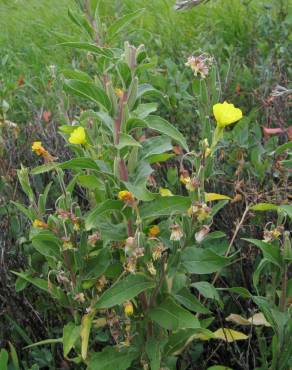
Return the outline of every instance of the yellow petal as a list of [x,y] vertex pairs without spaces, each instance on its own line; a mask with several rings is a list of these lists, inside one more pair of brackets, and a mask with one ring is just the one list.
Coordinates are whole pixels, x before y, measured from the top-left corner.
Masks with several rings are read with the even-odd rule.
[[233,104],[230,104],[226,102],[222,103],[224,104],[218,103],[213,106],[213,113],[215,117],[218,126],[223,128],[228,125],[234,123],[242,118],[242,112],[239,108],[235,108]]
[[173,196],[173,193],[168,189],[164,188],[160,188],[159,191],[159,192],[162,197],[166,197]]
[[220,328],[213,333],[216,339],[220,339],[228,342],[232,342],[240,340],[245,340],[249,338],[248,336],[241,332],[233,330],[234,329],[224,328]]
[[86,135],[85,130],[83,127],[79,127],[75,129],[74,129],[70,136],[68,141],[72,144],[85,144],[86,142]]
[[208,202],[218,200],[230,200],[232,199],[228,196],[220,194],[214,193],[205,193],[205,202]]

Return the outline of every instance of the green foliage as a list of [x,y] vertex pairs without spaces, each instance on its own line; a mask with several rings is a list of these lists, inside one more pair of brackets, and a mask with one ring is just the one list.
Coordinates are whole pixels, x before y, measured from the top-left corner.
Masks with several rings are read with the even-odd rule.
[[[47,318],[45,336],[34,340],[12,319],[7,319],[27,346],[21,357],[25,369],[56,368],[60,365],[91,369],[165,368],[172,369],[198,366],[211,369],[230,369],[217,363],[218,341],[227,342],[220,361],[234,367],[286,370],[291,359],[291,315],[289,305],[292,286],[289,272],[292,256],[289,228],[291,224],[291,206],[288,202],[287,191],[290,179],[291,145],[285,141],[289,130],[282,125],[282,138],[263,130],[264,114],[259,113],[256,100],[261,92],[264,96],[263,106],[270,106],[263,80],[280,82],[288,70],[279,66],[280,74],[270,75],[270,66],[283,65],[288,54],[285,25],[289,23],[284,1],[269,8],[258,2],[233,1],[197,7],[187,13],[175,13],[168,1],[79,1],[74,4],[58,3],[54,9],[58,14],[67,11],[71,23],[61,25],[64,16],[59,15],[52,33],[50,13],[39,4],[35,9],[41,26],[31,38],[42,46],[34,56],[27,54],[25,61],[11,59],[11,48],[19,49],[15,40],[2,60],[1,75],[8,70],[1,93],[1,129],[7,136],[7,127],[19,133],[12,119],[19,123],[31,118],[32,104],[25,96],[29,91],[36,108],[45,106],[44,123],[50,121],[49,108],[60,123],[58,137],[63,153],[52,151],[50,132],[38,155],[26,160],[17,173],[23,194],[18,200],[13,197],[6,214],[19,210],[31,224],[30,232],[19,242],[23,255],[27,257],[26,270],[10,269],[16,277],[15,288],[19,294],[38,291],[37,309]],[[224,128],[215,128],[212,106],[225,99],[242,108],[245,118]],[[0,368],[20,368],[16,350],[10,342],[0,353]],[[183,65],[192,52],[208,60],[208,71],[194,76],[192,69]],[[42,68],[38,73],[40,81],[36,84],[25,70],[24,82],[16,79],[22,72],[21,68],[31,64],[38,69],[42,62],[32,64],[35,57],[42,58],[43,65],[56,64],[54,68]],[[52,61],[44,39],[49,33],[52,44],[60,51]],[[263,321],[249,325],[246,310],[257,311]],[[20,14],[17,5],[4,4],[3,8],[15,11],[13,22],[30,10],[29,6]],[[269,53],[266,45],[270,37],[283,43]],[[225,327],[224,320],[241,314],[241,323],[234,321]],[[235,324],[243,325],[243,333],[230,328]],[[253,55],[258,45],[261,51],[260,56]],[[76,134],[76,126],[85,134]],[[39,131],[29,142],[39,138]],[[282,122],[287,115],[283,107]],[[271,36],[270,27],[277,30]],[[197,51],[203,43],[206,49]],[[256,85],[259,91],[250,93]],[[284,26],[277,23],[280,17]]]

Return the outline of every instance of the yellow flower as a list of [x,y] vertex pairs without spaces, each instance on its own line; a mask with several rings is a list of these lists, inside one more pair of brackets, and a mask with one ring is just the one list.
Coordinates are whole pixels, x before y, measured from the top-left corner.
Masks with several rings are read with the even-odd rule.
[[168,189],[164,188],[160,188],[159,191],[159,192],[162,197],[166,197],[173,196],[173,193]]
[[191,179],[189,176],[187,176],[181,175],[180,178],[180,182],[185,185],[189,183],[190,183]]
[[48,228],[48,225],[42,221],[37,219],[35,219],[33,223],[33,227],[38,228]]
[[128,302],[124,303],[124,311],[125,315],[129,316],[133,315],[134,311],[134,309],[133,305],[130,301],[126,301]]
[[45,154],[46,152],[46,151],[42,145],[42,142],[40,141],[35,141],[34,143],[33,141],[32,147],[32,151],[36,153],[36,154],[40,156]]
[[160,229],[158,225],[155,225],[151,227],[148,232],[148,236],[151,237],[156,237],[160,231]]
[[225,101],[223,104],[219,103],[215,104],[213,107],[213,113],[215,117],[218,127],[224,128],[225,127],[241,119],[243,115],[241,110],[237,108],[235,108],[233,104],[230,104]]
[[115,88],[115,93],[117,97],[121,99],[122,98],[124,94],[123,90],[119,88]]
[[128,202],[132,202],[134,201],[134,197],[132,193],[128,191],[124,190],[118,193],[118,198],[123,201]]
[[86,142],[86,136],[85,129],[82,127],[76,127],[78,128],[74,129],[70,136],[68,141],[72,144],[79,144],[84,145]]

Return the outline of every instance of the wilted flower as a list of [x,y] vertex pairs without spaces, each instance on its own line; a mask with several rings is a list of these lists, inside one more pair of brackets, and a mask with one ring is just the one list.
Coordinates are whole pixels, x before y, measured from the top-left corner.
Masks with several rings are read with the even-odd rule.
[[173,241],[178,241],[183,237],[183,233],[182,229],[179,225],[175,224],[170,226],[171,231],[170,240]]
[[133,251],[133,255],[136,259],[137,258],[144,256],[144,248],[142,247],[136,247]]
[[70,135],[69,140],[68,138],[69,143],[74,144],[79,144],[83,145],[86,144],[86,133],[84,128],[80,126],[73,130],[71,134]]
[[132,193],[128,191],[124,190],[118,193],[118,198],[123,201],[129,203],[133,203],[134,201],[134,197]]
[[208,74],[210,65],[211,65],[212,59],[211,57],[204,54],[202,54],[198,56],[190,56],[185,64],[187,66],[191,68],[194,73],[196,77],[199,73],[201,77],[201,78],[205,78]]
[[42,142],[40,141],[34,141],[32,145],[32,151],[36,153],[38,156],[42,156],[44,158],[45,162],[51,162],[55,160],[57,158],[55,158],[42,146]]
[[98,292],[101,292],[103,289],[107,282],[106,278],[103,274],[97,281],[95,285],[96,288]]
[[117,97],[121,99],[122,98],[124,94],[123,90],[119,88],[115,88],[115,93]]
[[200,222],[204,221],[205,220],[209,217],[211,209],[204,203],[197,203],[193,205],[188,209],[188,215],[195,218]]
[[162,243],[157,244],[153,249],[152,252],[152,257],[154,261],[155,261],[161,258],[162,254],[166,248],[164,246]]
[[199,184],[199,180],[195,177],[191,178],[190,176],[184,176],[183,173],[180,177],[180,182],[185,185],[186,189],[191,192],[198,188]]
[[85,298],[84,293],[79,293],[75,295],[74,300],[80,302],[80,303],[84,303],[85,302]]
[[32,147],[32,151],[36,153],[36,154],[40,156],[44,154],[46,151],[42,145],[42,142],[40,141],[35,141],[34,143],[33,141]]
[[160,187],[159,192],[162,197],[166,197],[173,196],[173,194],[169,189],[165,188],[161,188]]
[[132,301],[128,301],[124,303],[124,312],[126,316],[130,316],[133,315],[134,311],[134,308],[132,303],[130,302]]
[[279,226],[271,230],[264,230],[264,240],[265,242],[269,242],[279,238],[282,234],[284,230],[283,226]]
[[89,245],[94,246],[98,240],[99,241],[101,238],[100,233],[96,232],[93,234],[88,236],[88,237],[87,241]]
[[191,179],[190,176],[187,175],[186,177],[183,173],[180,177],[180,182],[185,185],[189,183],[190,183]]
[[129,257],[125,265],[124,266],[124,270],[127,272],[131,273],[135,273],[136,271],[136,265],[137,261],[135,257]]
[[151,237],[155,237],[159,234],[160,230],[159,226],[158,225],[154,225],[149,229],[148,234],[148,236]]
[[210,227],[207,225],[203,225],[201,229],[195,234],[195,238],[198,243],[201,243],[205,238],[209,232],[210,231]]
[[223,104],[219,103],[215,104],[213,107],[213,113],[215,117],[217,124],[218,127],[223,128],[241,119],[243,115],[241,110],[239,108],[235,108],[233,104],[230,104],[225,101]]
[[38,228],[44,228],[44,229],[48,228],[48,224],[43,222],[44,221],[38,220],[40,219],[35,219],[33,223],[33,227]]
[[69,237],[64,237],[62,238],[63,244],[63,249],[66,250],[73,249],[73,245]]
[[151,275],[155,276],[157,272],[154,266],[152,261],[146,263],[147,267],[148,270]]
[[130,254],[132,253],[134,248],[135,248],[135,238],[133,237],[129,237],[126,239],[125,246],[125,252],[126,254]]
[[205,138],[202,143],[202,147],[204,155],[205,159],[206,158],[210,155],[212,151],[209,145],[208,139],[206,138]]

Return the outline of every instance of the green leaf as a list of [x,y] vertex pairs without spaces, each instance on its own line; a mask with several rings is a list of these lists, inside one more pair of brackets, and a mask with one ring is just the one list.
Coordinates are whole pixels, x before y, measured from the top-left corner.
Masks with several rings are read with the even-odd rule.
[[51,163],[42,165],[35,168],[30,171],[34,175],[39,174],[50,171],[57,168],[66,169],[79,170],[86,169],[90,169],[98,171],[100,171],[99,167],[94,160],[88,157],[77,157],[62,163]]
[[114,55],[110,48],[100,47],[94,44],[83,42],[64,42],[57,45],[67,47],[84,50],[84,51],[88,51],[97,55],[109,58],[113,58]]
[[1,349],[0,354],[0,369],[3,370],[7,370],[8,360],[8,353],[5,349]]
[[108,39],[108,41],[112,40],[118,33],[122,31],[123,27],[124,28],[136,18],[141,15],[141,14],[144,10],[145,9],[140,9],[130,13],[129,13],[124,16],[120,18],[116,21],[110,25],[107,31]]
[[51,283],[50,285],[50,289],[49,289],[47,280],[41,279],[36,277],[32,277],[27,274],[13,271],[10,271],[14,274],[31,283],[38,288],[52,295],[52,297],[59,300],[63,303],[63,302],[67,302],[66,297],[63,291],[62,290]]
[[232,369],[226,366],[222,365],[215,365],[210,367],[206,370],[232,370]]
[[78,175],[78,182],[80,185],[81,186],[91,190],[93,190],[97,189],[101,186],[103,186],[102,182],[101,182],[100,178],[95,175]]
[[47,257],[52,257],[59,258],[60,256],[60,252],[61,244],[59,240],[53,233],[48,230],[44,230],[39,232],[32,237],[32,244],[37,251],[43,255]]
[[17,293],[21,291],[26,288],[26,287],[28,283],[27,281],[20,277],[17,277],[16,281],[15,282],[15,290]]
[[73,322],[70,322],[64,326],[63,331],[63,347],[64,357],[66,357],[74,346],[77,341],[80,337],[80,331],[81,327],[80,326],[76,326]]
[[152,129],[168,136],[180,145],[188,152],[189,150],[188,146],[184,137],[177,129],[168,122],[159,116],[151,115],[152,116],[148,116],[145,120],[147,122],[148,128]]
[[225,257],[217,255],[216,253],[210,250],[206,249],[202,249],[192,246],[193,247],[188,247],[183,250],[181,254],[182,262],[183,266],[186,268],[189,273],[202,274],[207,274],[215,272],[220,270],[231,263],[231,257]]
[[178,214],[186,214],[187,210],[191,205],[191,200],[189,197],[177,196],[170,197],[162,197],[148,204],[146,204],[141,208],[140,213],[142,219],[150,218],[157,218],[163,216],[170,216]]
[[275,151],[275,155],[277,156],[285,152],[286,150],[291,149],[292,149],[292,141],[290,141],[288,142],[283,144],[278,147]]
[[[17,354],[15,347],[13,346],[11,342],[8,342],[10,349],[10,354],[12,361],[13,366],[13,370],[20,370],[18,357]],[[0,360],[0,364],[1,366],[1,362]]]
[[136,199],[147,202],[150,201],[151,201],[157,197],[158,195],[151,192],[147,189],[145,184],[143,184],[135,185],[128,182],[125,182],[125,185],[128,190],[133,194]]
[[280,205],[279,208],[279,210],[281,210],[285,212],[290,218],[292,221],[292,205]]
[[100,250],[97,256],[89,257],[87,261],[86,260],[85,268],[82,275],[82,279],[87,280],[92,279],[96,279],[106,271],[109,266],[111,262],[111,256],[110,252],[108,248],[104,247],[104,248]]
[[33,348],[39,346],[45,345],[52,344],[62,343],[63,342],[63,338],[59,338],[55,339],[48,339],[37,342],[32,344],[25,347],[23,348],[26,349]]
[[95,84],[78,80],[65,80],[64,87],[65,91],[72,93],[83,98],[88,99],[92,101],[98,105],[109,111],[111,110],[111,102],[104,90],[99,87]]
[[148,139],[142,143],[143,149],[141,155],[142,158],[148,158],[154,155],[161,154],[166,152],[172,150],[173,147],[172,147],[170,139],[166,136],[159,136]]
[[133,298],[142,292],[149,289],[153,288],[155,285],[154,281],[151,280],[141,273],[138,273],[134,275],[129,275],[125,278],[119,281],[113,285],[106,291],[102,295],[94,307],[99,309],[110,308],[116,305],[122,304],[122,303]]
[[162,154],[152,155],[147,158],[147,159],[150,164],[166,162],[169,159],[175,157],[175,154],[168,153],[164,153]]
[[200,282],[196,282],[191,284],[191,286],[196,288],[200,293],[202,295],[206,298],[209,299],[214,299],[218,301],[220,301],[220,298],[218,293],[216,289],[213,285],[206,281],[202,281]]
[[132,113],[142,120],[149,116],[149,114],[150,114],[156,111],[158,106],[157,103],[147,103],[143,104],[139,104],[135,111]]
[[29,220],[33,222],[36,218],[36,211],[32,208],[27,208],[25,207],[21,204],[17,202],[11,201],[12,204],[26,216]]
[[[74,70],[70,69],[63,69],[62,72],[65,78],[67,79],[71,79],[78,80],[86,82],[93,82],[92,78],[86,73],[82,71],[75,69]],[[66,133],[70,133],[74,130],[74,126],[70,125],[63,125],[65,126],[60,126],[59,129],[62,132]]]
[[138,142],[131,136],[123,133],[121,133],[120,136],[119,144],[116,145],[116,147],[119,151],[120,150],[128,146],[142,147],[142,145]]
[[278,206],[274,204],[270,203],[259,203],[255,205],[250,208],[251,210],[256,211],[268,211],[277,210],[278,208]]
[[211,313],[187,288],[183,288],[178,292],[174,295],[175,299],[189,310],[200,313],[205,314]]
[[199,328],[200,324],[197,318],[188,311],[183,308],[177,304],[175,302],[171,297],[169,297],[158,306],[154,308],[150,309],[148,313],[150,318],[157,323],[162,327],[168,330],[176,330],[186,328]]
[[111,200],[109,199],[104,202],[98,205],[85,216],[85,229],[88,231],[98,226],[100,222],[100,221],[99,217],[108,212],[111,212],[117,210],[117,211],[121,211],[124,205],[122,201],[116,200]]
[[255,245],[260,248],[263,253],[264,257],[269,261],[280,268],[281,268],[282,264],[282,259],[281,255],[280,250],[279,248],[269,243],[263,242],[265,241],[255,239],[243,238],[243,240],[247,241]]
[[140,354],[132,349],[124,349],[119,351],[112,347],[106,347],[100,352],[92,354],[89,360],[87,370],[128,370],[131,364]]
[[29,199],[29,200],[32,204],[34,201],[34,194],[30,184],[29,177],[29,171],[27,167],[21,166],[21,169],[17,170],[17,173],[18,179],[21,185],[22,189],[25,193]]
[[153,337],[149,337],[147,340],[145,348],[145,351],[148,357],[150,364],[150,369],[153,370],[160,370],[161,366],[160,367],[161,361],[160,342],[156,339]]

